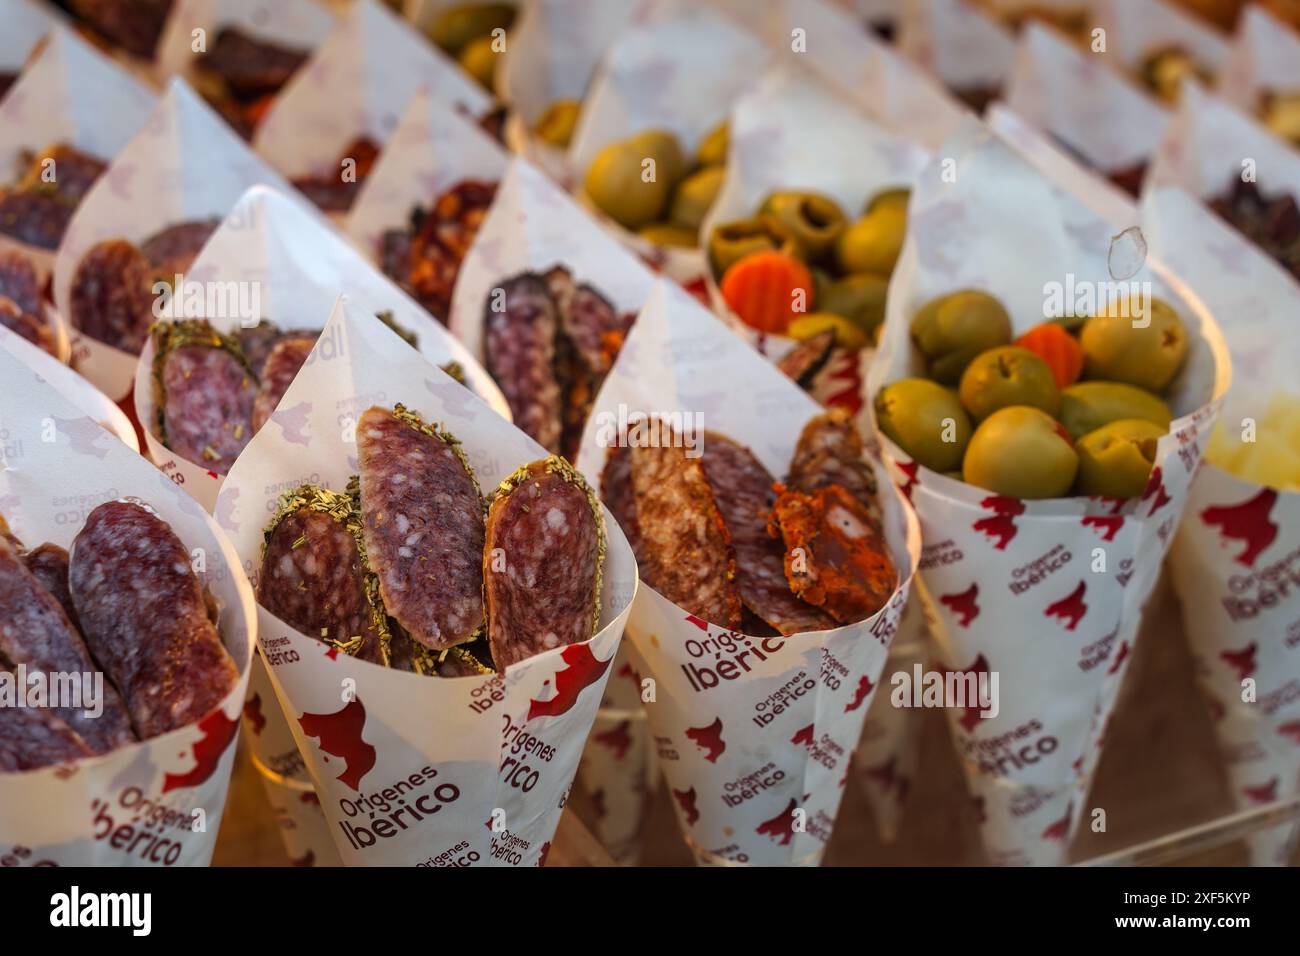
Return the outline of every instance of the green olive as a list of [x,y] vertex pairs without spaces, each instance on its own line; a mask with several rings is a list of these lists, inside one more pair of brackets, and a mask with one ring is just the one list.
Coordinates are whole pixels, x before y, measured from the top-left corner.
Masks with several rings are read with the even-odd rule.
[[497,55],[493,47],[493,40],[489,35],[472,40],[459,54],[458,63],[482,86],[490,91],[494,85],[495,71],[498,60]]
[[837,259],[842,270],[847,273],[866,272],[886,275],[891,272],[898,257],[905,237],[907,216],[906,209],[895,204],[887,204],[866,214],[841,233],[836,244]]
[[1158,392],[1164,389],[1180,369],[1188,349],[1188,335],[1176,311],[1162,300],[1151,297],[1148,308],[1144,309],[1138,296],[1124,303],[1112,305],[1086,321],[1080,334],[1080,342],[1085,356],[1085,376],[1090,379],[1102,379],[1127,383]]
[[978,290],[963,290],[934,299],[921,308],[911,321],[911,335],[919,350],[926,359],[930,376],[943,384],[956,385],[970,360],[988,349],[1009,344],[1012,337],[1011,319],[1002,304],[994,297]]
[[655,178],[664,182],[671,191],[683,178],[686,168],[685,160],[679,143],[675,135],[668,131],[660,129],[651,129],[640,132],[627,142],[642,160],[649,159],[654,160],[653,170]]
[[729,146],[729,123],[725,121],[715,127],[706,135],[697,148],[695,159],[697,165],[704,167],[718,165],[725,165]]
[[963,462],[963,478],[968,483],[1005,496],[1029,499],[1065,497],[1073,484],[1079,465],[1079,459],[1068,437],[1058,423],[1043,410],[1026,406],[1009,406],[993,413],[976,428]]
[[843,233],[847,224],[844,214],[834,200],[822,194],[804,191],[781,191],[769,195],[760,206],[759,214],[772,217],[793,241],[801,257],[806,261],[817,261],[827,255]]
[[927,379],[900,379],[882,388],[875,398],[875,412],[880,430],[913,459],[931,470],[945,472],[959,467],[971,436],[971,423],[955,392]]
[[689,175],[677,188],[671,204],[670,219],[674,224],[693,230],[697,233],[721,189],[725,176],[725,170],[720,167],[708,167]]
[[998,409],[1013,405],[1032,406],[1055,416],[1060,407],[1060,393],[1050,366],[1038,355],[1026,349],[1013,346],[1003,346],[982,352],[965,369],[960,380],[959,393],[963,405],[976,421],[982,420]]
[[429,37],[439,48],[456,57],[474,40],[490,35],[494,29],[510,29],[516,13],[514,5],[503,3],[461,3],[449,7],[438,16],[428,30]]
[[1140,419],[1151,422],[1167,431],[1173,417],[1168,406],[1154,394],[1138,387],[1122,383],[1101,381],[1086,381],[1070,385],[1062,391],[1059,419],[1074,440],[1111,422],[1123,419]]
[[1103,426],[1079,438],[1075,447],[1079,457],[1079,469],[1076,485],[1076,492],[1083,495],[1129,498],[1141,496],[1146,488],[1155,457],[1158,440],[1168,431],[1151,422],[1139,419],[1120,419]]
[[830,282],[819,288],[818,305],[821,310],[840,315],[852,321],[867,332],[872,332],[883,323],[888,285],[888,279],[875,275],[860,273]]
[[860,350],[871,344],[871,340],[866,331],[854,323],[839,315],[823,311],[817,311],[798,316],[791,321],[786,331],[786,335],[799,341],[806,341],[822,333],[829,331],[835,335],[835,344],[839,347],[852,350]]
[[559,148],[567,148],[575,131],[581,108],[580,101],[573,99],[562,99],[556,101],[549,106],[536,125],[535,132],[539,139]]
[[660,219],[667,203],[670,190],[669,184],[661,177],[647,181],[642,178],[642,152],[627,142],[617,142],[606,146],[598,153],[588,169],[584,182],[585,191],[594,204],[605,213],[627,228],[636,229]]
[[763,251],[777,251],[787,248],[789,241],[773,222],[765,217],[748,218],[719,225],[714,228],[708,242],[708,253],[715,276],[720,277],[738,260],[753,253]]
[[886,207],[893,207],[906,211],[910,198],[910,189],[903,187],[897,187],[884,190],[872,196],[865,205],[863,210],[864,215]]
[[665,246],[687,248],[694,248],[698,246],[698,234],[697,230],[687,228],[674,223],[653,223],[638,229],[638,236],[658,246]]

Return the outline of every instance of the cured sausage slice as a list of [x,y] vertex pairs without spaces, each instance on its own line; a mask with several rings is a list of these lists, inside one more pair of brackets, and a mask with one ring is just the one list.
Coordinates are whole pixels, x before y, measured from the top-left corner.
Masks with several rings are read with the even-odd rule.
[[836,627],[836,622],[824,612],[808,604],[792,593],[785,574],[784,553],[780,543],[767,533],[768,517],[775,499],[772,476],[750,450],[717,433],[705,432],[703,466],[716,501],[732,540],[736,558],[736,579],[741,599],[749,611],[785,635]]
[[211,47],[197,62],[198,67],[215,75],[227,84],[231,93],[237,97],[246,98],[278,91],[307,59],[308,54],[253,37],[236,27],[226,26],[219,30]]
[[817,374],[826,364],[833,353],[834,345],[834,332],[827,331],[816,335],[797,345],[777,363],[777,368],[790,379],[805,389],[810,389]]
[[485,351],[488,368],[504,394],[516,425],[551,453],[559,452],[562,426],[561,393],[555,370],[556,349],[559,321],[556,307],[545,280],[533,273],[526,273],[506,281],[489,293],[484,315]]
[[0,191],[0,232],[39,249],[56,250],[75,209],[51,193],[10,189]]
[[880,515],[875,474],[864,455],[863,444],[849,414],[841,409],[833,409],[809,420],[802,431],[793,456],[789,475],[786,483],[790,488],[809,493],[832,484],[839,484],[869,510],[878,524]]
[[591,639],[599,622],[601,577],[605,548],[604,526],[597,501],[581,475],[561,457],[555,456],[525,465],[505,480],[492,496],[486,526],[486,545],[481,558],[488,619],[488,639],[496,669],[504,674],[508,666],[548,650]]
[[633,489],[631,472],[632,460],[630,449],[620,446],[610,447],[601,478],[601,498],[620,526],[631,546],[639,564],[642,558],[640,532],[637,518],[635,494]]
[[483,513],[477,484],[456,439],[399,405],[392,410],[374,406],[361,415],[357,428],[361,510],[366,556],[379,581],[379,591],[387,611],[416,642],[436,651],[470,641],[483,627],[483,608],[481,559],[484,539]]
[[[24,664],[29,679],[34,673],[44,673],[51,682],[55,675],[81,675],[83,695],[90,695],[95,690],[85,682],[99,671],[81,637],[54,595],[45,589],[8,541],[0,540],[0,658],[8,670]],[[49,709],[55,716],[75,731],[94,753],[103,753],[135,740],[122,700],[110,683],[105,682],[102,689],[102,712],[95,718],[86,713],[95,709],[93,701],[87,696],[81,701]]]
[[190,567],[190,553],[166,523],[138,504],[114,500],[94,508],[71,548],[70,589],[89,649],[121,692],[137,736],[146,739],[199,720],[218,706],[238,680],[238,672],[208,615],[202,585]]
[[140,250],[126,240],[117,239],[99,243],[90,249],[79,263],[71,282],[70,301],[70,322],[87,335],[105,344],[136,354],[141,350],[153,320],[152,265]]
[[22,313],[37,314],[41,308],[41,294],[40,283],[35,269],[27,257],[15,251],[0,251],[0,297],[9,298]]
[[95,752],[87,744],[70,726],[49,710],[33,708],[0,707],[0,772],[19,772],[69,762],[84,757],[94,756]]
[[258,389],[256,381],[245,363],[236,340],[218,333],[204,319],[160,323],[154,327],[155,354],[153,367],[159,438],[175,453],[218,474],[225,475],[253,435],[253,408]]
[[271,417],[288,388],[307,359],[316,342],[316,335],[283,337],[274,345],[261,368],[259,385],[252,412],[252,428],[254,432],[259,431]]
[[218,219],[187,221],[174,224],[146,239],[140,246],[140,251],[151,264],[155,274],[168,281],[172,280],[176,273],[185,273],[220,223]]
[[71,597],[68,583],[69,565],[69,556],[66,550],[56,545],[46,543],[22,555],[22,559],[27,568],[40,583],[60,604],[73,626],[79,630],[79,623]]
[[664,447],[635,447],[631,449],[631,470],[637,517],[643,549],[642,573],[648,583],[668,599],[695,616],[733,630],[741,624],[741,603],[735,579],[735,554],[729,534],[700,459],[687,457],[685,449],[674,444]]

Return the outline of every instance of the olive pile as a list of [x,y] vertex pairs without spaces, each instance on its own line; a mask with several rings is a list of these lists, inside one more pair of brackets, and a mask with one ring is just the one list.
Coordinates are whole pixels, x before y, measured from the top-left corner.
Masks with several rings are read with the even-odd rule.
[[1057,319],[1034,327],[1012,342],[1012,322],[1000,301],[981,291],[963,290],[930,301],[912,318],[911,338],[925,360],[928,378],[905,378],[883,387],[874,400],[879,429],[913,459],[928,468],[1001,495],[1018,498],[1057,498],[1071,494],[1123,498],[1139,497],[1146,489],[1159,438],[1166,434],[1173,416],[1160,395],[1182,367],[1188,348],[1188,334],[1174,308],[1153,297],[1143,312],[1140,300],[1110,305],[1087,319]]
[[655,245],[689,248],[697,247],[699,229],[721,187],[725,173],[728,132],[725,122],[710,132],[701,143],[689,165],[676,136],[661,129],[646,130],[627,139],[608,144],[593,158],[584,178],[584,190],[593,204],[616,222]]
[[454,59],[486,89],[493,90],[497,57],[493,44],[495,30],[508,30],[514,21],[516,9],[512,3],[462,3],[450,6],[440,13],[429,27],[428,34],[433,43]]
[[889,279],[905,239],[909,190],[891,187],[870,197],[857,219],[852,222],[831,197],[812,191],[778,191],[766,196],[753,217],[716,225],[708,239],[709,266],[730,309],[750,327],[804,341],[831,331],[838,347],[859,349],[872,344],[883,317]]

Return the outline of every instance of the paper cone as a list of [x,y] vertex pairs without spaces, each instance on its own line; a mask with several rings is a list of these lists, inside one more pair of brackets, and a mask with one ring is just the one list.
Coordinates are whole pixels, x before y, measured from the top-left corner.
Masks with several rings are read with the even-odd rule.
[[0,73],[12,76],[21,73],[30,56],[42,39],[48,35],[53,28],[66,22],[62,16],[54,12],[50,6],[28,0],[0,0],[0,19],[5,25],[5,30],[0,33]]
[[1250,115],[1257,115],[1261,105],[1261,98],[1267,93],[1293,94],[1300,89],[1300,37],[1293,28],[1281,22],[1261,6],[1251,5],[1243,11],[1225,63],[1218,78],[1217,91],[1225,99]]
[[[294,630],[259,607],[262,652],[344,862],[349,865],[534,865],[544,861],[613,660],[636,586],[636,568],[626,541],[606,511],[607,539],[599,632],[590,641],[552,650],[511,666],[503,676],[435,678],[385,668],[352,658]],[[265,524],[280,491],[309,477],[323,486],[342,489],[355,471],[354,421],[369,405],[403,403],[429,421],[440,422],[461,441],[481,488],[488,491],[520,465],[544,456],[540,448],[467,390],[425,361],[414,359],[408,345],[367,312],[341,297],[313,355],[285,395],[284,407],[306,406],[298,444],[274,428],[259,431],[234,467],[218,499],[218,512],[247,567],[257,573]],[[422,816],[409,812],[394,816],[397,807],[416,806]],[[323,342],[340,343],[333,355],[325,356]]]
[[[454,360],[463,366],[470,388],[508,419],[508,407],[496,386],[470,353],[413,300],[377,271],[296,194],[282,194],[265,187],[253,187],[238,200],[191,267],[186,279],[207,289],[232,288],[243,290],[226,298],[232,307],[218,314],[185,315],[181,318],[206,317],[217,330],[229,333],[267,318],[283,329],[323,329],[341,289],[357,306],[376,314],[387,310],[400,327],[415,334],[419,352],[428,363],[442,366]],[[154,343],[146,342],[134,375],[134,400],[146,438],[149,457],[209,511],[214,507],[224,479],[200,462],[191,462],[167,448],[160,439],[153,377]],[[267,423],[292,443],[302,423],[294,406],[285,404]],[[254,295],[261,308],[258,315],[241,315],[235,299]]]
[[70,288],[76,271],[86,253],[100,241],[121,237],[138,244],[167,227],[184,221],[223,217],[248,187],[261,183],[291,192],[291,188],[244,145],[229,127],[181,80],[174,80],[141,129],[119,153],[82,202],[69,225],[53,268],[53,295],[57,309],[73,326],[73,361],[78,370],[113,399],[120,400],[131,390],[138,357],[76,332],[76,316],[70,312]]
[[[644,706],[681,827],[699,863],[719,864],[817,864],[830,836],[854,750],[905,601],[921,544],[914,517],[878,467],[886,536],[900,580],[885,608],[861,623],[784,638],[751,637],[703,623],[642,583],[627,629],[637,675],[655,681],[655,699]],[[601,391],[585,433],[578,465],[590,482],[598,484],[608,451],[601,438],[630,414],[700,414],[704,426],[749,447],[773,475],[784,476],[803,425],[822,409],[676,286],[660,280],[655,287]],[[721,650],[705,652],[706,641]]]
[[[998,496],[920,467],[882,435],[884,459],[916,509],[926,539],[917,589],[926,603],[941,663],[948,672],[998,674],[999,712],[982,719],[978,706],[948,710],[949,724],[971,788],[981,808],[986,849],[994,863],[1059,864],[1085,808],[1086,792],[1146,599],[1155,582],[1228,380],[1226,349],[1211,316],[1165,268],[1150,260],[1133,278],[1178,309],[1191,339],[1185,365],[1165,395],[1177,418],[1158,446],[1151,482],[1144,497],[1123,502],[1083,498],[1025,501]],[[1045,281],[1112,282],[1107,265],[1111,228],[1057,186],[1044,179],[988,131],[972,122],[938,152],[957,161],[952,174],[945,176],[941,159],[921,175],[909,208],[908,238],[892,281],[884,331],[869,379],[871,395],[888,382],[920,373],[921,364],[909,338],[910,318],[927,300],[961,288],[985,288],[1004,302],[1016,334],[1044,320]]]
[[[1292,623],[1300,618],[1300,591],[1296,587],[1296,548],[1300,538],[1300,494],[1243,480],[1207,463],[1192,487],[1187,514],[1169,555],[1174,584],[1183,605],[1185,628],[1229,773],[1234,804],[1243,812],[1300,794],[1300,697],[1293,691],[1300,682],[1300,654]],[[1193,281],[1198,295],[1220,317],[1237,374],[1221,418],[1224,429],[1236,431],[1246,417],[1259,417],[1274,393],[1296,391],[1295,369],[1300,366],[1300,349],[1291,328],[1300,305],[1300,286],[1268,257],[1181,190],[1170,187],[1148,192],[1143,201],[1143,226],[1151,250]],[[1286,865],[1295,846],[1295,825],[1264,831],[1249,841],[1255,864]]]
[[897,40],[898,49],[908,58],[939,78],[954,95],[986,93],[1000,89],[1006,80],[1015,52],[1015,39],[1007,29],[978,8],[961,0],[912,0],[903,4]]
[[213,521],[181,490],[6,351],[0,350],[0,407],[4,410],[4,467],[0,469],[0,509],[17,537],[32,547],[47,541],[68,548],[94,506],[127,496],[152,508],[192,552],[205,556],[200,577],[219,606],[218,629],[241,675],[219,707],[194,724],[75,763],[0,775],[0,846],[21,849],[22,864],[141,866],[206,865],[211,858],[222,816],[256,627],[253,596],[232,547]]
[[1130,0],[1097,0],[1094,10],[1096,22],[1105,30],[1105,57],[1131,77],[1139,78],[1147,60],[1162,49],[1177,49],[1187,54],[1199,65],[1215,73],[1222,69],[1229,55],[1229,44],[1221,35],[1205,22],[1172,2],[1153,0],[1135,3]]

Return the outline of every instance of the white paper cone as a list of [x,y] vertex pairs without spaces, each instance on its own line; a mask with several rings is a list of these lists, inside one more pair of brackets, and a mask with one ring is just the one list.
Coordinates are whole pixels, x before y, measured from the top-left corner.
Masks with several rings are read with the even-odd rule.
[[19,74],[37,45],[56,26],[65,22],[63,17],[55,12],[49,5],[28,0],[0,0],[0,22],[4,23],[5,29],[0,32],[0,73]]
[[[1229,773],[1233,800],[1240,811],[1293,797],[1300,792],[1300,657],[1292,623],[1300,618],[1300,591],[1296,586],[1296,549],[1300,539],[1300,492],[1280,491],[1230,475],[1212,465],[1205,465],[1192,488],[1187,513],[1169,556],[1174,584],[1183,605],[1185,628]],[[1180,189],[1149,190],[1143,201],[1143,226],[1151,250],[1192,280],[1199,296],[1220,316],[1237,375],[1221,418],[1224,428],[1235,431],[1244,417],[1258,417],[1274,393],[1296,391],[1295,369],[1300,366],[1300,345],[1291,330],[1300,307],[1300,287],[1270,259]],[[1265,830],[1249,842],[1255,864],[1286,865],[1294,846],[1294,825]],[[1253,681],[1252,695],[1242,683]]]
[[1293,28],[1279,21],[1261,6],[1251,5],[1243,11],[1227,59],[1219,76],[1217,90],[1220,95],[1249,115],[1256,115],[1261,106],[1261,97],[1267,93],[1293,94],[1300,89],[1300,37]]
[[339,156],[354,139],[364,135],[382,146],[388,141],[411,97],[423,86],[449,105],[476,119],[489,110],[492,98],[453,62],[376,0],[356,0],[309,60],[283,88],[253,137],[254,148],[288,178],[338,172]]
[[953,92],[1000,89],[1005,81],[1014,56],[1016,41],[1008,30],[977,7],[960,0],[907,0],[902,4],[897,43],[900,52],[939,78]]
[[[644,705],[682,830],[699,863],[817,864],[830,836],[855,746],[908,593],[920,546],[915,518],[878,467],[886,538],[900,578],[887,606],[862,623],[785,638],[748,637],[696,619],[643,583],[627,628],[637,674],[655,681],[657,699]],[[803,425],[822,409],[679,288],[662,280],[657,282],[599,395],[584,436],[578,467],[597,486],[616,424],[635,414],[700,415],[703,425],[749,447],[773,475],[784,476]]]
[[113,399],[120,400],[132,389],[137,356],[77,333],[70,309],[71,282],[85,254],[100,241],[121,237],[138,244],[167,227],[184,221],[223,217],[248,188],[260,183],[290,192],[292,188],[243,144],[232,130],[181,80],[174,80],[141,129],[119,153],[82,202],[66,230],[53,270],[53,296],[58,310],[73,326],[73,361],[78,370]]
[[[1147,494],[1122,504],[1087,498],[1024,501],[1001,497],[922,468],[882,436],[885,459],[918,513],[926,542],[917,589],[926,603],[942,665],[951,672],[998,674],[999,713],[981,719],[978,706],[947,712],[970,787],[982,805],[985,844],[993,862],[1053,864],[1063,861],[1070,835],[1081,817],[1091,773],[1146,598],[1153,587],[1228,379],[1226,350],[1212,318],[1168,271],[1151,260],[1132,278],[1177,307],[1191,339],[1185,365],[1165,394],[1176,419],[1159,445]],[[1060,188],[1043,178],[987,130],[972,123],[938,152],[957,161],[955,175],[943,176],[941,160],[922,173],[909,208],[908,240],[892,281],[884,331],[869,380],[871,395],[888,382],[920,373],[921,364],[909,338],[910,318],[927,300],[960,288],[980,288],[997,296],[1010,312],[1015,335],[1044,320],[1046,282],[1111,283],[1107,262],[1112,229]]]
[[1189,55],[1198,65],[1217,73],[1222,68],[1229,55],[1228,41],[1205,21],[1165,0],[1095,0],[1094,14],[1097,24],[1105,30],[1105,56],[1131,76],[1139,76],[1148,58],[1162,49],[1177,49]]
[[[299,197],[254,186],[234,206],[191,267],[186,279],[206,290],[221,288],[235,290],[226,300],[233,305],[240,296],[255,298],[259,314],[241,314],[237,307],[181,318],[205,317],[221,332],[233,332],[267,318],[283,329],[323,329],[340,290],[373,315],[387,310],[399,326],[417,335],[418,352],[431,364],[442,366],[454,360],[464,368],[468,385],[500,414],[509,417],[508,406],[494,383],[468,351],[412,299],[376,270]],[[153,378],[154,344],[148,341],[135,370],[134,401],[145,434],[149,457],[209,511],[214,507],[224,478],[198,462],[191,462],[167,448],[160,439]],[[294,406],[286,404],[267,423],[293,442],[302,423]]]
[[388,148],[381,154],[361,188],[346,221],[348,235],[374,263],[380,262],[380,244],[385,231],[408,228],[413,208],[429,209],[436,199],[453,186],[467,179],[498,182],[506,168],[507,156],[495,140],[425,87],[413,96],[392,135]]
[[[350,865],[536,865],[544,860],[600,699],[636,587],[635,560],[615,521],[605,512],[608,546],[604,569],[600,630],[590,641],[552,650],[511,666],[503,677],[432,678],[385,668],[348,657],[292,629],[261,608],[261,648],[344,862]],[[257,574],[265,524],[281,491],[306,480],[341,490],[356,471],[355,420],[369,405],[403,403],[428,421],[441,422],[460,439],[482,489],[489,490],[519,466],[543,456],[542,449],[431,363],[413,360],[408,345],[367,312],[341,297],[316,349],[284,398],[285,407],[304,406],[304,443],[293,444],[273,428],[259,431],[234,467],[220,495],[217,510],[247,567]],[[323,342],[339,343],[327,358]]]
[[[37,155],[55,144],[66,144],[106,162],[112,159],[143,124],[156,103],[154,95],[121,68],[67,30],[55,26],[41,50],[0,103],[0,170],[24,169],[26,156]],[[0,251],[13,248],[31,261],[43,286],[52,269],[56,252],[29,245],[0,234]]]
[[[128,496],[153,508],[187,547],[203,551],[205,568],[199,575],[219,605],[218,629],[241,675],[220,706],[195,724],[71,764],[0,775],[0,845],[29,850],[23,864],[142,866],[206,865],[211,858],[222,815],[256,627],[253,595],[226,536],[183,492],[9,353],[0,349],[0,406],[4,411],[3,465],[0,469],[0,509],[17,537],[32,546],[48,541],[69,548],[90,510],[104,502]],[[54,441],[47,441],[49,421],[54,422]]]

